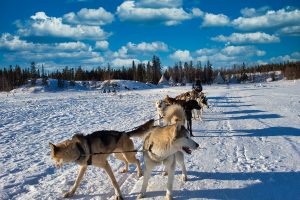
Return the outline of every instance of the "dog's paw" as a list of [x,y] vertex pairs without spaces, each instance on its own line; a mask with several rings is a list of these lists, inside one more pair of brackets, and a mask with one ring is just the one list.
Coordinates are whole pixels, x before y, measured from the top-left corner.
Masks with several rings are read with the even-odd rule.
[[116,195],[115,200],[123,200],[123,197],[121,196],[117,196]]
[[145,197],[144,193],[140,193],[137,197],[137,200],[142,199]]
[[70,191],[65,193],[64,193],[63,197],[65,198],[69,198],[73,196],[74,194],[74,192]]
[[182,174],[181,178],[183,182],[186,182],[187,180],[187,176],[184,174]]
[[167,194],[165,199],[168,200],[172,200],[172,196],[169,194]]
[[162,173],[163,176],[167,176],[168,174],[168,172],[164,171]]

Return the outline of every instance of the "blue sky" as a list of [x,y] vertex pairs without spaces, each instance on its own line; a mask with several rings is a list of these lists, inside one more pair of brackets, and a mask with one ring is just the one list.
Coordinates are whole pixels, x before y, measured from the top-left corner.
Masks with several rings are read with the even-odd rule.
[[136,0],[125,1],[113,0],[24,0],[0,0],[0,68],[18,64],[27,68],[33,60],[41,67],[42,63],[46,69],[51,70],[61,69],[66,66],[76,67],[80,65],[87,68],[110,65],[114,67],[118,67],[131,65],[132,61],[141,62],[146,62],[151,59],[153,55],[159,55],[164,66],[170,66],[179,61],[200,61],[204,64],[208,59],[216,67],[227,67],[244,62],[251,65],[259,63],[274,63],[300,60],[300,2],[295,0],[263,0],[242,1],[238,0]]

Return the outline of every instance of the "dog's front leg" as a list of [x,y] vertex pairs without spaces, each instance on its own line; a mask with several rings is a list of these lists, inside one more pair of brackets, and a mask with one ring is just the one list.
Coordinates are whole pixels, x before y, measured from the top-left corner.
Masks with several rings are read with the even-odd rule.
[[137,195],[137,199],[142,199],[145,195],[145,194],[148,184],[149,178],[150,180],[152,170],[155,165],[150,159],[147,159],[144,155],[144,159],[145,165],[143,181],[141,190],[138,196]]
[[173,155],[171,159],[165,164],[168,172],[167,190],[166,195],[166,200],[171,200],[172,198],[172,190],[173,186],[174,176],[175,171],[176,163],[175,155]]
[[203,108],[201,108],[199,112],[200,112],[199,118],[202,123],[203,119],[202,121]]
[[121,200],[123,199],[122,196],[119,186],[116,180],[112,170],[107,160],[103,167],[110,178],[115,190],[116,200]]
[[176,161],[178,162],[182,169],[182,181],[185,182],[187,181],[187,173],[184,161],[184,154],[180,151],[176,153]]
[[85,165],[80,167],[78,175],[76,180],[72,188],[68,193],[67,191],[64,195],[64,198],[72,197],[74,194],[80,183],[85,172],[87,168],[87,166]]

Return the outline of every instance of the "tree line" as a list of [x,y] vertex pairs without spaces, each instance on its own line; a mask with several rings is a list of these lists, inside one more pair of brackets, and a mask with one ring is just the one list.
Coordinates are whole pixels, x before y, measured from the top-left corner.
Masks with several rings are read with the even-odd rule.
[[[28,68],[22,68],[18,66],[6,68],[0,68],[0,91],[9,91],[15,88],[28,83],[35,85],[38,78],[42,80],[42,85],[47,85],[47,79],[52,78],[58,80],[58,85],[63,87],[63,80],[68,80],[71,84],[75,84],[75,81],[101,81],[113,79],[133,80],[143,82],[147,82],[157,84],[162,76],[162,65],[158,56],[153,56],[151,62],[145,63],[137,63],[133,61],[131,67],[112,68],[109,64],[105,67],[98,67],[91,70],[85,70],[81,67],[76,68],[71,68],[67,66],[62,69],[46,73],[43,66],[37,69],[36,63],[32,62]],[[175,83],[183,83],[194,82],[195,80],[199,80],[204,84],[211,84],[214,78],[220,72],[223,77],[239,74],[240,81],[247,80],[247,73],[260,73],[274,71],[281,71],[286,79],[296,79],[300,78],[300,61],[296,62],[288,62],[276,64],[270,64],[251,66],[247,66],[243,63],[242,65],[234,65],[230,68],[221,68],[213,69],[212,64],[208,61],[202,66],[201,62],[194,63],[192,61],[188,62],[178,62],[164,70],[164,75],[167,80],[171,79]]]

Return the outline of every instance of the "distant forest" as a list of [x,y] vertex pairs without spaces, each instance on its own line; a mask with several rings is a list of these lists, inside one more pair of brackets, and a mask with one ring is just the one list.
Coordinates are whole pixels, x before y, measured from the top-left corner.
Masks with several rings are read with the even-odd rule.
[[[75,81],[101,81],[113,79],[133,80],[143,82],[149,82],[154,84],[158,83],[162,75],[162,66],[159,57],[153,56],[152,61],[146,64],[133,62],[131,67],[112,68],[109,64],[105,67],[100,67],[90,70],[85,70],[80,66],[76,68],[71,68],[67,66],[64,69],[46,73],[43,66],[37,69],[36,63],[32,62],[29,68],[22,68],[18,66],[0,69],[0,91],[9,91],[25,84],[30,80],[31,85],[35,85],[37,79],[42,78],[43,85],[47,85],[47,79],[51,78],[60,80],[67,80],[75,83]],[[194,63],[192,62],[178,62],[173,66],[168,68],[164,71],[164,75],[168,80],[171,76],[175,83],[191,83],[198,79],[204,84],[211,84],[214,78],[220,72],[223,77],[229,77],[234,74],[239,76],[240,81],[247,81],[247,73],[261,73],[275,71],[282,71],[285,78],[291,80],[300,78],[300,61],[294,62],[288,62],[277,64],[269,64],[253,66],[247,66],[243,63],[242,65],[235,65],[230,68],[219,68],[213,69],[212,64],[208,61],[203,66],[201,62]]]

